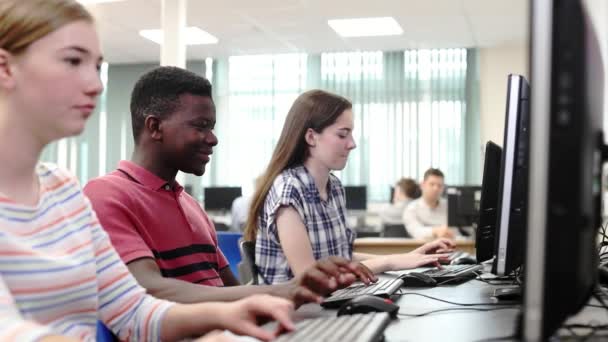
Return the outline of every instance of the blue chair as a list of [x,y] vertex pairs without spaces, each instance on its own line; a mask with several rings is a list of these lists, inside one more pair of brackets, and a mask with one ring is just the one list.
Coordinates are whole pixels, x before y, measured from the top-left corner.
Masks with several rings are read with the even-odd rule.
[[101,321],[97,321],[96,337],[96,341],[99,342],[114,342],[119,340],[115,337],[115,336]]
[[232,232],[218,231],[217,234],[218,240],[218,244],[220,249],[226,257],[230,265],[230,268],[233,274],[238,278],[238,264],[241,260],[241,257],[239,249],[239,240],[242,236],[242,232]]

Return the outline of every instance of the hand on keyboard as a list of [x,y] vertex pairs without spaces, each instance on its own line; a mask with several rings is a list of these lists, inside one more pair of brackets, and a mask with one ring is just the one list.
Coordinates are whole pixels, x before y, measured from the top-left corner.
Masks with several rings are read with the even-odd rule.
[[278,285],[277,295],[293,300],[297,307],[308,302],[322,303],[323,297],[336,290],[347,287],[358,279],[367,284],[377,281],[375,275],[366,267],[360,263],[350,261],[344,258],[333,256],[329,256],[316,262],[303,273],[287,284],[282,285]]
[[[290,317],[293,310],[293,304],[288,300],[267,295],[253,295],[234,302],[226,303],[216,303],[219,307],[215,314],[207,319],[217,322],[216,326],[221,329],[226,329],[238,335],[249,336],[265,341],[268,341],[273,339],[284,331],[293,331],[295,326]],[[280,324],[275,332],[267,331],[257,324],[264,319],[274,319]],[[205,303],[204,305],[215,305],[212,303]]]
[[425,266],[433,266],[441,268],[439,261],[443,259],[448,257],[448,254],[421,254],[413,252],[398,254],[388,256],[390,268],[389,271],[392,271],[410,269]]
[[449,253],[453,251],[455,247],[455,245],[453,241],[449,239],[444,238],[440,238],[427,243],[416,249],[412,253],[426,254]]
[[358,277],[364,284],[369,285],[378,281],[378,279],[370,269],[365,265],[359,262],[355,262],[357,269],[357,275]]
[[435,266],[441,268],[440,262],[448,258],[450,255],[444,252],[452,251],[454,247],[453,241],[446,239],[437,239],[427,243],[409,253],[399,254],[391,257],[389,264],[393,265],[390,270],[398,270],[409,269],[429,265]]

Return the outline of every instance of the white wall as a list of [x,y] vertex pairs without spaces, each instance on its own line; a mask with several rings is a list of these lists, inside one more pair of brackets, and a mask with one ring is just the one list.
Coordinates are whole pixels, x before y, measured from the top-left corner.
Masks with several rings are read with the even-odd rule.
[[586,0],[584,2],[587,7],[589,13],[595,30],[598,35],[598,39],[603,60],[604,76],[604,132],[605,140],[608,130],[608,1],[604,0]]
[[504,124],[506,105],[507,77],[509,73],[521,74],[528,79],[528,46],[523,45],[513,45],[488,48],[483,48],[479,49],[480,81],[480,136],[483,147],[489,139],[501,146],[503,145]]
[[[528,79],[528,48],[527,44],[494,47],[480,49],[480,133],[481,143],[484,147],[487,140],[491,140],[502,146],[504,130],[505,102],[506,98],[506,84],[508,72],[522,74]],[[604,86],[604,130],[608,133],[608,0],[585,0],[584,2],[587,7],[596,30],[602,51],[605,77]]]

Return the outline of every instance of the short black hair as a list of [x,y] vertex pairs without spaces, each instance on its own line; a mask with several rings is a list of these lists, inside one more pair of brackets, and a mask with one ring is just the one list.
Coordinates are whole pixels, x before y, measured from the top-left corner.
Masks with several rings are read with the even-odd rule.
[[434,168],[430,168],[424,172],[423,180],[425,180],[430,176],[436,176],[442,178],[444,178],[444,174],[443,173],[440,169]]
[[184,94],[189,94],[209,97],[212,98],[212,87],[210,82],[205,78],[194,73],[181,68],[168,66],[162,66],[154,69],[146,73],[137,81],[132,92],[130,106],[133,134],[135,142],[137,144],[147,115],[154,115],[161,118],[165,118],[175,112],[178,108],[180,104],[179,97]]

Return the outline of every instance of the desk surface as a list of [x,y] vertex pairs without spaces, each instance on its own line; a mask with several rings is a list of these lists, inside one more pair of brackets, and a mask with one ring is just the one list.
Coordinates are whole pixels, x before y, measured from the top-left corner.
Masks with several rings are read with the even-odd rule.
[[[391,322],[384,334],[386,342],[403,341],[515,341],[516,324],[521,308],[518,304],[500,306],[491,304],[497,303],[491,296],[495,288],[506,285],[491,285],[475,279],[462,284],[429,288],[401,288],[402,296],[396,296],[395,301],[400,307],[399,314],[418,314],[440,309],[464,307],[445,303],[410,293],[418,293],[458,303],[488,303],[487,308],[493,308],[504,307],[505,309],[490,311],[458,310],[440,312],[421,317],[407,317],[401,316]],[[604,309],[593,307],[586,307],[577,315],[569,319],[567,323],[583,323],[593,321],[597,324],[608,324],[608,315]],[[316,304],[306,304],[296,311],[295,320],[309,318],[335,315],[337,310],[324,309]],[[585,341],[608,341],[607,333],[598,333],[599,336]],[[573,337],[570,333],[564,330],[560,335],[564,337]],[[392,277],[391,275],[382,275],[381,278]],[[487,306],[478,306],[484,308]]]
[[[354,243],[354,247],[361,246],[419,246],[429,241],[426,240],[413,239],[405,238],[394,238],[369,237],[365,238],[361,238],[355,239]],[[457,247],[475,247],[475,240],[462,239],[460,240],[455,241]]]
[[[366,238],[359,238],[354,240],[354,251],[357,252],[375,254],[388,254],[408,252],[417,248],[427,242],[427,240],[412,239],[406,238],[381,238],[370,237]],[[475,240],[460,239],[455,241],[457,249],[461,250],[475,256]]]
[[[515,333],[515,323],[520,310],[518,305],[513,308],[486,312],[469,310],[459,310],[440,312],[421,317],[410,317],[400,316],[391,322],[385,331],[385,342],[402,341],[474,341],[511,336]],[[452,305],[409,293],[418,293],[459,303],[488,303],[490,308],[496,308],[491,297],[495,286],[474,280],[459,285],[430,288],[402,288],[401,292],[406,294],[394,298],[396,303],[400,306],[399,314],[419,314],[445,308],[462,308],[462,306]],[[327,315],[335,315],[336,310],[323,309],[319,306],[314,304],[306,304],[297,311],[297,319]]]

